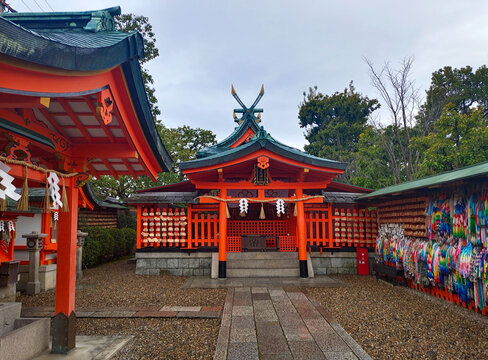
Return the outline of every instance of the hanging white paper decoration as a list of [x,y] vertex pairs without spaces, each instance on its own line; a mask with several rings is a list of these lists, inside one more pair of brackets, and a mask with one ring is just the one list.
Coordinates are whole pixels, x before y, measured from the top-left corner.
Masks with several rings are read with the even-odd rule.
[[59,219],[59,212],[54,212],[53,218],[54,216],[54,221],[58,221]]
[[248,211],[248,200],[244,198],[241,198],[239,201],[240,214],[241,213],[247,213]]
[[276,211],[278,216],[285,213],[285,203],[283,199],[278,199],[276,202]]
[[0,161],[0,198],[5,200],[7,196],[16,201],[20,199],[21,195],[15,192],[16,189],[12,182],[15,178],[8,174],[11,168],[4,163]]
[[9,231],[15,231],[15,225],[14,221],[10,220],[9,222],[8,220],[8,227]]
[[5,230],[5,225],[4,221],[0,221],[0,232],[4,232]]
[[49,185],[49,191],[53,202],[52,207],[54,209],[58,209],[60,206],[62,209],[63,205],[61,198],[60,189],[58,185],[59,179],[59,178],[55,172],[50,172],[48,178],[47,178]]

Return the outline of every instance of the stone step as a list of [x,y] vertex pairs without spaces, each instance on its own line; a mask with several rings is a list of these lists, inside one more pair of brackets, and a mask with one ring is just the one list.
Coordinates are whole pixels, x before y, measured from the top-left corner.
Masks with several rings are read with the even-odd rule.
[[282,269],[290,268],[294,268],[294,269],[299,267],[299,261],[296,258],[292,259],[231,259],[233,260],[228,259],[227,264],[227,269],[277,269],[284,268]]
[[228,268],[226,274],[228,278],[247,278],[270,277],[299,277],[299,268],[273,269],[262,269],[238,268],[240,269],[232,268]]
[[298,259],[298,255],[297,252],[228,252],[227,255],[227,259],[230,260],[238,259],[242,260],[253,259],[271,259],[275,260],[282,259]]

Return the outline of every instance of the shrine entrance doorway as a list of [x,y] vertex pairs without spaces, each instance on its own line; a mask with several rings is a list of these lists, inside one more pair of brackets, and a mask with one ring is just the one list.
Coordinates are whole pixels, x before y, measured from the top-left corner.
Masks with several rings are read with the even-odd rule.
[[276,214],[275,204],[270,204],[250,203],[247,213],[242,217],[238,207],[229,209],[230,216],[227,220],[227,252],[256,251],[297,251],[296,234],[296,218],[290,213],[289,209],[279,217]]

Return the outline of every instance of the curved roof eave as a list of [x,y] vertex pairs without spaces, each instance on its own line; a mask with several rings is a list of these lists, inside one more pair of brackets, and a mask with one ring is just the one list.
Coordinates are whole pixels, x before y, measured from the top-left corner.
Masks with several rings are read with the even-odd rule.
[[139,119],[141,119],[140,123],[147,140],[157,160],[163,171],[170,171],[172,167],[173,162],[159,135],[156,128],[143,82],[139,63],[135,58],[121,65],[124,74],[129,91],[133,94],[132,98],[134,107]]
[[213,155],[207,157],[180,163],[178,165],[181,170],[192,169],[202,167],[217,165],[252,153],[261,149],[265,149],[282,156],[307,164],[316,166],[336,169],[341,170],[346,170],[347,164],[345,163],[316,157],[289,147],[278,142],[274,141],[269,138],[260,138],[251,141],[248,143],[232,149]]
[[121,64],[130,59],[143,57],[144,53],[143,39],[138,32],[124,33],[116,31],[93,33],[88,32],[56,33],[56,36],[50,36],[50,32],[37,32],[18,25],[4,17],[0,16],[0,54],[6,55],[29,62],[58,69],[78,71],[93,71],[107,69]]
[[[146,136],[147,141],[158,163],[163,171],[170,171],[173,162],[168,152],[164,146],[157,132],[145,90],[138,59],[144,56],[144,46],[142,37],[138,32],[125,33],[116,31],[100,32],[77,31],[56,32],[56,41],[49,37],[53,33],[41,31],[37,32],[23,27],[5,18],[0,15],[0,53],[25,61],[58,69],[78,71],[87,71],[104,70],[118,66],[122,68],[140,124]],[[74,43],[83,46],[73,46]]]

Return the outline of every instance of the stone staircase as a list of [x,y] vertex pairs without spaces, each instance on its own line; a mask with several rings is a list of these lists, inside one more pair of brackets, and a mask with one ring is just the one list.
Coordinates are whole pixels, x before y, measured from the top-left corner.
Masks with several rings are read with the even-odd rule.
[[227,253],[227,278],[233,278],[268,277],[300,277],[298,255],[296,252],[242,252],[238,253]]

